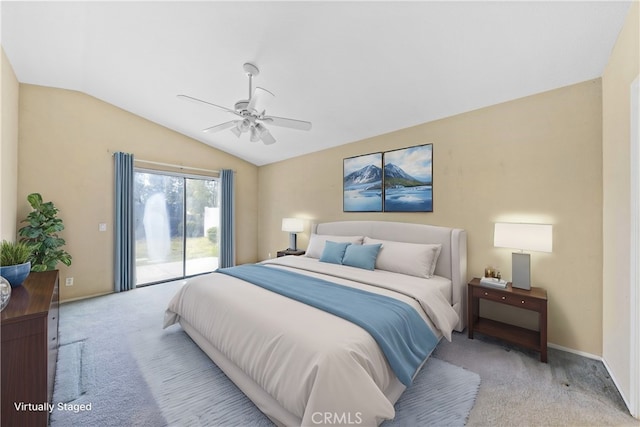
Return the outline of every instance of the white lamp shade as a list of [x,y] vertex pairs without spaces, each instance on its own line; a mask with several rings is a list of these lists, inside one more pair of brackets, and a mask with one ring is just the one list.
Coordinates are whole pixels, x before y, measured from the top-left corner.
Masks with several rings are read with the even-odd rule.
[[495,223],[494,234],[494,246],[508,248],[531,251],[548,252],[552,252],[552,225],[546,224],[510,223]]
[[304,223],[302,219],[294,218],[283,218],[282,223],[282,231],[285,231],[293,233],[302,232],[304,229]]

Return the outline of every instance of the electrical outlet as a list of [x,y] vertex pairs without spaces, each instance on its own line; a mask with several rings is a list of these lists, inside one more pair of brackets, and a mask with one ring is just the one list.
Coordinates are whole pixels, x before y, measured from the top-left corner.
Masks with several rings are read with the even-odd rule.
[[74,278],[72,277],[67,277],[65,281],[65,286],[73,286],[74,282]]
[[272,258],[271,253],[270,251],[268,254],[268,259],[271,259]]
[[103,232],[107,230],[107,224],[105,223],[100,223],[99,226],[99,231]]

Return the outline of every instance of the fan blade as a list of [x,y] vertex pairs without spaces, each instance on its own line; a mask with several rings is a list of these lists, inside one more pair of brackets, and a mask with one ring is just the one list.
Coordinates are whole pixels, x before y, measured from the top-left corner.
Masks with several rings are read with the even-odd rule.
[[203,132],[211,132],[209,133],[217,132],[228,129],[234,126],[238,123],[238,120],[235,120],[231,121],[216,125],[203,129]]
[[259,87],[256,87],[248,105],[247,110],[251,112],[255,112],[257,115],[261,115],[265,112],[268,105],[275,95],[267,90]]
[[221,106],[205,101],[186,95],[180,94],[176,97],[186,100],[214,107],[222,110],[242,117],[240,114],[233,110],[225,107]]
[[302,130],[307,131],[311,130],[312,126],[311,122],[292,119],[278,117],[272,116],[266,116],[261,119],[269,124],[277,126],[290,128],[298,130]]
[[260,138],[265,145],[270,145],[276,142],[276,140],[266,128],[265,128],[262,133],[261,132]]

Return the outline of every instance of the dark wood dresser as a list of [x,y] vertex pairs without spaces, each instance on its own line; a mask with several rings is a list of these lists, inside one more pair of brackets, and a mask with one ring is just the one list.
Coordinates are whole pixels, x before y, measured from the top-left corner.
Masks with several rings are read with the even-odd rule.
[[12,289],[11,301],[1,313],[1,426],[47,426],[49,413],[45,404],[51,403],[58,350],[58,331],[59,273],[55,271],[30,273],[23,285]]

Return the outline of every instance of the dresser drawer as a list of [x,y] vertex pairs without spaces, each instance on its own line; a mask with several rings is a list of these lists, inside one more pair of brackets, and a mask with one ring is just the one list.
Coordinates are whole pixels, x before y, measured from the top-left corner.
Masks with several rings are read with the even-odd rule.
[[487,288],[473,287],[473,293],[474,297],[490,300],[527,309],[540,311],[547,301],[536,298],[533,298],[529,296],[510,293],[495,289]]
[[0,367],[0,392],[1,396],[0,426],[20,426],[47,427],[49,411],[18,410],[14,403],[19,402],[42,404],[51,401],[56,359],[58,308],[58,270],[43,272],[31,272],[23,284],[16,288],[9,303],[2,312],[2,339]]

